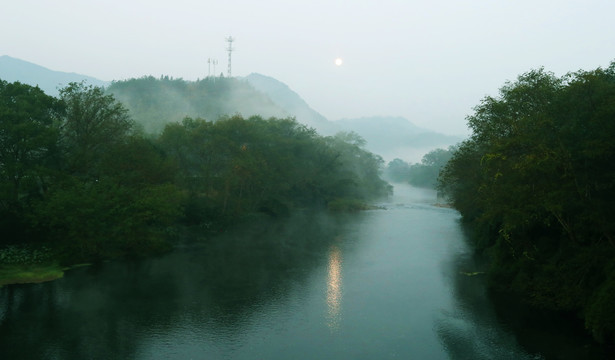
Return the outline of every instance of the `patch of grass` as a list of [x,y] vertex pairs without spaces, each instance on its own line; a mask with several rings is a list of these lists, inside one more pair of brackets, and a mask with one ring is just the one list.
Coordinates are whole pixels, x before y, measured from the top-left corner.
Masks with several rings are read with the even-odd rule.
[[11,284],[37,283],[54,280],[62,278],[66,269],[58,265],[52,264],[54,265],[31,265],[27,266],[19,265],[7,265],[0,267],[0,286]]
[[63,277],[65,271],[90,264],[80,264],[67,267],[61,266],[57,258],[57,252],[47,246],[35,245],[10,245],[0,248],[0,286],[12,284],[37,283],[55,280]]

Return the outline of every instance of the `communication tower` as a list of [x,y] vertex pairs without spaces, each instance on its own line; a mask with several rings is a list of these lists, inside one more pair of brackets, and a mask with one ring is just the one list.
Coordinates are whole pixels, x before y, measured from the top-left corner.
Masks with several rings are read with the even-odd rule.
[[216,67],[218,63],[218,60],[216,59],[209,58],[207,59],[208,67],[208,78],[211,77],[212,71],[211,73],[211,68],[213,64],[213,67],[214,80],[215,82]]
[[228,43],[227,51],[228,53],[228,62],[227,77],[229,77],[229,79],[232,75],[231,58],[232,51],[234,50],[232,46],[232,44],[235,39],[231,36],[230,36],[226,38],[226,40]]

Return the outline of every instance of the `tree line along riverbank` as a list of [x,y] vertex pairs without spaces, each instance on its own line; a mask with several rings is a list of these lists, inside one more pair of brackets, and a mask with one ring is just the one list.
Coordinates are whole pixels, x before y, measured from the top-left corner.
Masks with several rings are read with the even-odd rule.
[[304,208],[358,209],[371,199],[389,194],[392,188],[379,177],[384,160],[364,149],[365,141],[352,132],[325,137],[289,118],[222,116],[214,121],[187,117],[179,122],[168,122],[159,133],[144,133],[142,125],[135,123],[124,106],[102,88],[73,83],[62,89],[58,98],[48,96],[38,88],[23,84],[0,81],[0,230],[4,234],[0,243],[4,270],[19,265],[57,264],[58,269],[66,265],[126,256],[140,256],[167,251],[182,228],[197,227],[210,232],[220,231],[253,216],[283,217],[295,209]]
[[445,193],[471,229],[476,250],[490,259],[490,282],[493,289],[514,294],[534,306],[575,314],[583,320],[588,331],[600,342],[615,343],[615,214],[612,209],[615,202],[615,85],[615,61],[608,68],[575,72],[559,77],[540,68],[521,75],[516,81],[506,83],[500,90],[499,97],[485,97],[467,120],[473,135],[460,145],[440,175],[439,190]]

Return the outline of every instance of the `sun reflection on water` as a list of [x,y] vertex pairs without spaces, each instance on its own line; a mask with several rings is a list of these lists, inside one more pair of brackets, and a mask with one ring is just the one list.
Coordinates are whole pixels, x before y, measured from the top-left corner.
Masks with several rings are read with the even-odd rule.
[[340,249],[337,246],[333,245],[330,250],[329,255],[328,270],[327,293],[327,303],[328,307],[327,320],[327,324],[331,330],[335,330],[339,327],[341,319],[342,286],[342,276],[341,272],[342,268],[342,258]]

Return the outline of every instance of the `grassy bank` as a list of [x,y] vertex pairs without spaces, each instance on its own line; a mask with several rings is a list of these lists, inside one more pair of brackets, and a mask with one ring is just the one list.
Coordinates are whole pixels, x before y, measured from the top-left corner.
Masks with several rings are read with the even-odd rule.
[[12,284],[36,283],[54,280],[63,277],[64,271],[68,269],[56,265],[5,265],[0,268],[0,286]]
[[57,256],[56,252],[50,247],[42,245],[31,244],[29,245],[11,245],[0,248],[0,286],[12,284],[36,283],[54,280],[63,277],[65,271],[75,267],[76,266],[69,267],[63,266],[56,260]]

